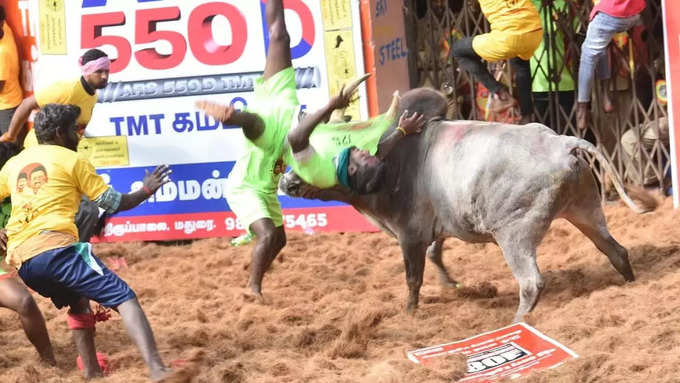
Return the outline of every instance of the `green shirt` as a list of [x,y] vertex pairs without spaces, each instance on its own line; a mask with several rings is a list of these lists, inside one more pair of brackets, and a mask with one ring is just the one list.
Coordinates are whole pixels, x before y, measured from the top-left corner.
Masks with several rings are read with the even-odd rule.
[[[565,91],[573,91],[576,83],[564,64],[564,57],[565,53],[564,42],[564,36],[553,21],[557,14],[549,14],[545,9],[541,7],[541,0],[532,0],[537,9],[539,9],[539,14],[542,21],[544,33],[544,38],[532,57],[530,61],[531,67],[531,72],[533,77],[532,84],[532,92]],[[559,84],[552,84],[552,89],[550,89],[548,67],[554,72],[560,70],[560,79]],[[555,13],[560,13],[564,11],[566,7],[565,0],[554,0],[553,4]],[[550,38],[553,45],[551,51],[546,50],[545,43],[545,38]],[[549,34],[551,30],[555,31],[554,35]]]
[[326,188],[334,186],[338,183],[336,175],[336,169],[334,160],[340,151],[348,147],[355,146],[369,151],[372,155],[376,154],[381,137],[394,122],[394,116],[384,114],[370,120],[361,122],[318,124],[310,136],[310,144],[314,151],[314,155],[303,163],[296,161],[288,144],[284,151],[284,159],[299,176],[306,182],[320,188]]

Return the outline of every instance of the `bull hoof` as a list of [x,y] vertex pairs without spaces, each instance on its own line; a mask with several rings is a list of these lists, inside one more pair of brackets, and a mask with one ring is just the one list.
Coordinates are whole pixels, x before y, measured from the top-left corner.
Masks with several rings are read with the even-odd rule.
[[418,309],[418,304],[416,303],[408,303],[406,307],[406,313],[411,315],[415,314],[417,307]]
[[260,304],[265,305],[266,303],[264,296],[259,292],[255,292],[251,290],[245,290],[242,294],[243,299],[245,302],[256,303]]

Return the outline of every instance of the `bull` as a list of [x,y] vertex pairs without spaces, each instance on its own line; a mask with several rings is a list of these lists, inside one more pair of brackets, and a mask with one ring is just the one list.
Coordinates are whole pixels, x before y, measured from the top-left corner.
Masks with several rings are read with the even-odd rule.
[[[454,237],[473,243],[493,242],[499,246],[519,285],[519,302],[514,321],[519,321],[536,306],[545,284],[536,262],[536,250],[555,218],[564,218],[578,228],[609,260],[626,281],[634,281],[634,275],[626,250],[610,235],[602,208],[599,190],[589,165],[579,154],[587,153],[595,157],[607,172],[614,176],[610,163],[596,147],[581,138],[559,135],[544,125],[534,123],[522,126],[478,121],[452,121],[443,119],[447,107],[445,99],[436,91],[420,88],[405,93],[399,103],[399,116],[403,110],[424,114],[429,119],[423,134],[406,137],[385,159],[386,172],[382,187],[377,193],[359,195],[339,186],[328,189],[320,189],[307,184],[291,171],[280,179],[279,188],[287,195],[312,199],[335,200],[350,204],[381,229],[398,240],[402,251],[409,294],[406,309],[410,312],[417,309],[426,256],[437,266],[442,285],[457,286],[442,261],[442,245],[445,238]],[[612,177],[614,185],[624,202],[638,214],[646,211],[631,200],[618,177]]]

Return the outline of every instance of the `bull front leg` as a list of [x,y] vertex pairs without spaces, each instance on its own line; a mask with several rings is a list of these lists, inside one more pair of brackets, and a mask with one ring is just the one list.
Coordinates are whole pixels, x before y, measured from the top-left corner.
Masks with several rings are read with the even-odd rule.
[[404,261],[405,267],[406,280],[409,291],[409,295],[406,307],[407,313],[412,313],[418,307],[419,297],[419,292],[422,285],[423,279],[426,252],[429,242],[415,242],[400,240],[400,244]]

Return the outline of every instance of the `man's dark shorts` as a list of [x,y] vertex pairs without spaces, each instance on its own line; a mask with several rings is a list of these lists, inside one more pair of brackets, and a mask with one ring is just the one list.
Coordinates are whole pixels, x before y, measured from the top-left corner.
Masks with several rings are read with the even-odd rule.
[[125,282],[112,272],[96,257],[92,253],[91,244],[78,242],[73,245],[44,252],[24,262],[19,270],[19,275],[27,286],[45,297],[51,298],[56,307],[60,308],[76,303],[81,297],[85,297],[98,303],[107,308],[113,308],[137,296]]
[[0,110],[0,134],[3,134],[7,132],[9,128],[10,123],[15,112],[17,108],[13,108]]

